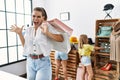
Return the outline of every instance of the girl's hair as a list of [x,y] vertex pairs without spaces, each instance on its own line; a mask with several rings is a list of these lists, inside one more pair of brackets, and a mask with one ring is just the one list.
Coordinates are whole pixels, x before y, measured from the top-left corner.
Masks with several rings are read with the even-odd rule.
[[80,34],[78,46],[79,48],[83,48],[84,43],[85,44],[88,44],[88,39],[87,35],[83,34],[81,36]]
[[47,20],[47,14],[44,8],[40,7],[36,7],[32,10],[35,11],[37,11],[42,12],[42,16],[44,16],[44,19]]

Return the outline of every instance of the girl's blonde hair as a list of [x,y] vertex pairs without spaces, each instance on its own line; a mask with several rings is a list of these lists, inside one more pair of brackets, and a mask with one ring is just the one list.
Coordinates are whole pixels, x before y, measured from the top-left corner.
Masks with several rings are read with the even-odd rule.
[[82,34],[81,36],[80,34],[78,45],[79,48],[83,48],[84,43],[85,44],[88,44],[88,38],[86,34]]

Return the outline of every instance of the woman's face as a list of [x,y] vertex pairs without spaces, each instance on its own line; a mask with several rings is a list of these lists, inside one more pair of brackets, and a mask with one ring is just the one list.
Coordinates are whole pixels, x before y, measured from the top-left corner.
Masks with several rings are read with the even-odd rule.
[[39,27],[42,23],[44,20],[44,16],[42,16],[42,12],[38,11],[33,11],[32,16],[33,26],[35,27]]

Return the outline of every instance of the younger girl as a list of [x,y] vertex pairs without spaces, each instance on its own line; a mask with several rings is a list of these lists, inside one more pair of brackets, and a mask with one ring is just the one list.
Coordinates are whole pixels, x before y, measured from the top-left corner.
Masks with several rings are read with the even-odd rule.
[[94,49],[104,49],[100,47],[93,47],[92,45],[88,44],[88,39],[87,35],[83,34],[81,35],[80,36],[78,44],[78,51],[81,57],[81,63],[84,67],[83,68],[84,70],[81,77],[82,77],[83,80],[84,80],[85,76],[85,72],[89,73],[88,74],[88,80],[92,80],[93,76],[93,72],[91,62],[91,57],[90,56],[91,54]]
[[55,80],[58,80],[58,76],[61,63],[62,65],[64,76],[64,80],[68,80],[67,77],[67,66],[68,54],[64,52],[62,52],[56,51],[55,56],[56,69],[55,70]]

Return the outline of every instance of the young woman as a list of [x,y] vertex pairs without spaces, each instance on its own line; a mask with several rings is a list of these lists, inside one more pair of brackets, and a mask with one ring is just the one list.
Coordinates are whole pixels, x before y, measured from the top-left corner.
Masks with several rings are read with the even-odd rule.
[[44,9],[44,8],[39,7],[35,7],[32,13],[32,16],[33,26],[28,28],[28,30],[27,28],[24,36],[22,35],[22,31],[23,27],[20,28],[16,25],[12,25],[11,30],[13,32],[17,33],[19,36],[22,44],[24,48],[24,55],[28,56],[27,57],[27,76],[28,80],[52,80],[51,77],[52,77],[50,57],[49,57],[52,47],[52,42],[51,44],[50,40],[59,41],[57,42],[62,42],[64,40],[62,35],[58,32],[52,27],[50,25],[46,20],[47,20],[47,15],[45,10]]

